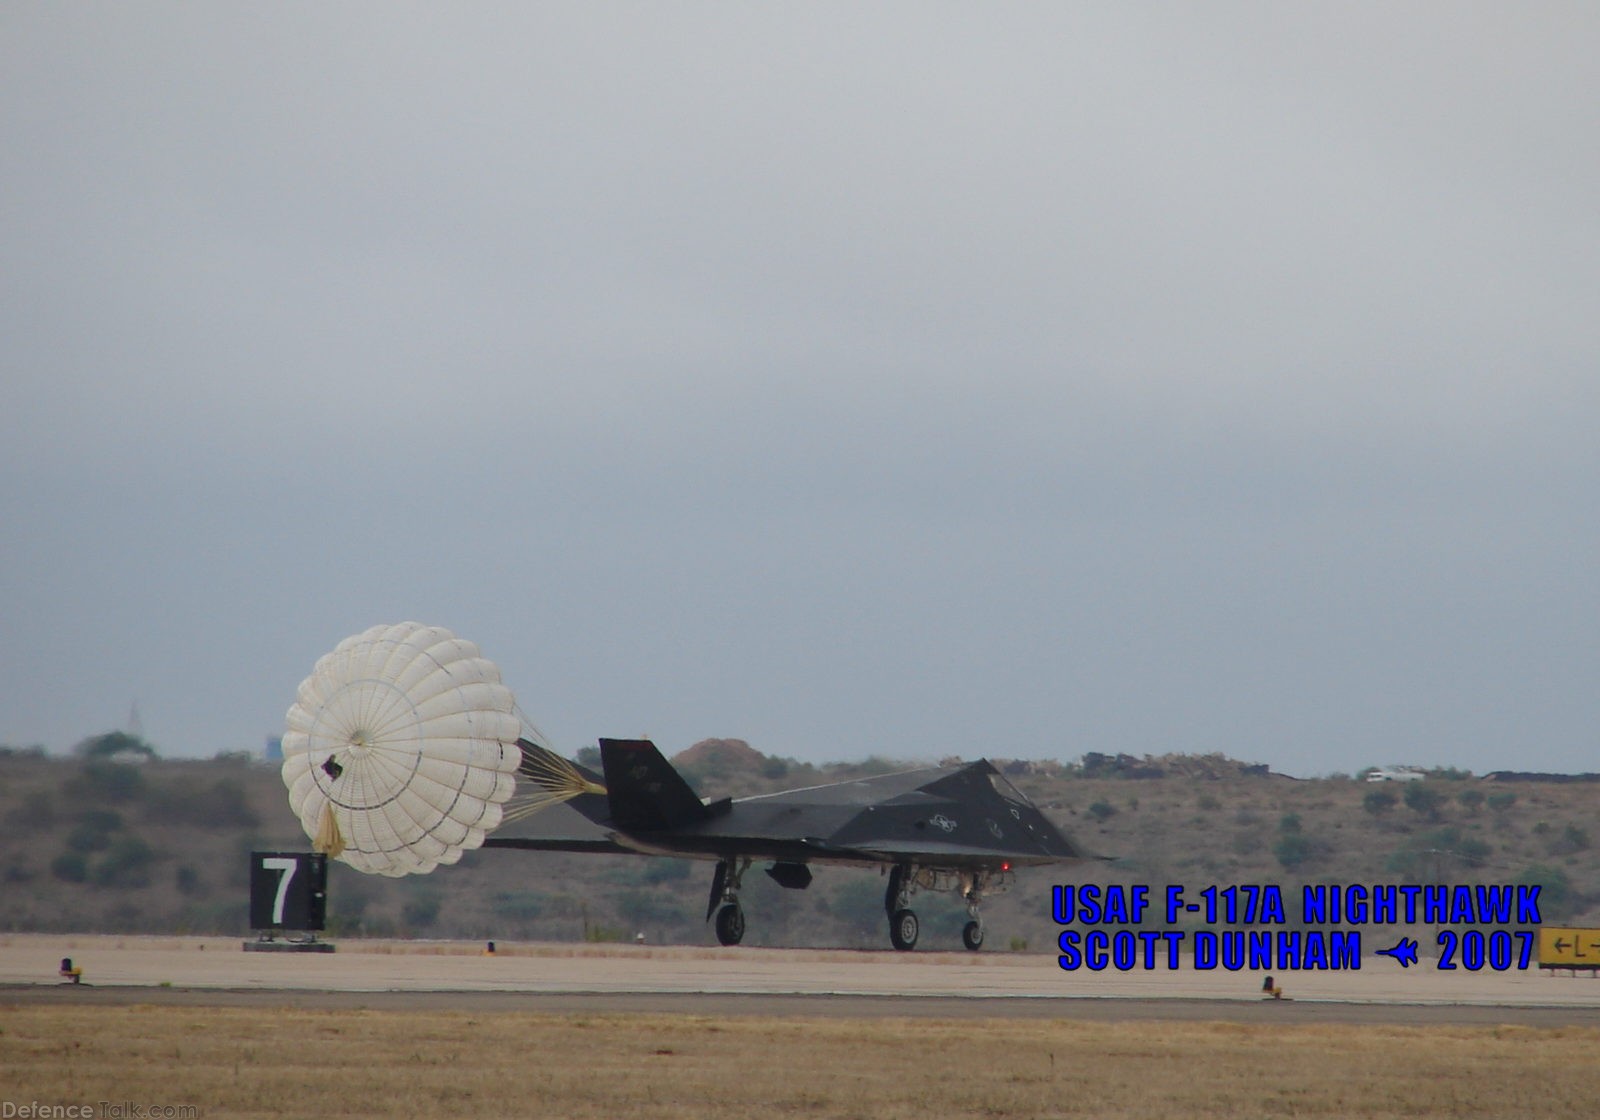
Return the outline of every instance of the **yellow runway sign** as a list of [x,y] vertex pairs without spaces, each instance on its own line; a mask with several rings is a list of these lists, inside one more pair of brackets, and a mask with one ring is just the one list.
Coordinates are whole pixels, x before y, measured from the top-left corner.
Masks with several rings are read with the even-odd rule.
[[1538,944],[1539,967],[1544,968],[1583,968],[1600,969],[1600,929],[1541,927],[1539,931]]

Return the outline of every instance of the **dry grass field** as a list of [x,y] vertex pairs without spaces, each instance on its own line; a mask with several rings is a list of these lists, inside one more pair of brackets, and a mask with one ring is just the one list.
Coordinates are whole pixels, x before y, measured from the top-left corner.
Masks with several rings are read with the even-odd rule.
[[1014,1117],[1170,1118],[1175,1117],[1505,1118],[1592,1117],[1600,1105],[1599,1029],[1298,1027],[1202,1023],[1079,1023],[1052,1021],[755,1018],[721,1019],[683,1015],[554,1015],[125,1006],[70,1007],[0,1006],[0,1100],[21,1106],[129,1101],[141,1115],[212,1117],[552,1117],[671,1120],[788,1116],[857,1118]]

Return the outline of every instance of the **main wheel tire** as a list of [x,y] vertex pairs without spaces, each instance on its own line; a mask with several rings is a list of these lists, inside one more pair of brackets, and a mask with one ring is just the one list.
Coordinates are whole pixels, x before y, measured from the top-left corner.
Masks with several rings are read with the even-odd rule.
[[745,932],[745,919],[741,907],[736,904],[726,904],[718,911],[716,917],[716,932],[719,943],[725,946],[733,946],[741,942]]
[[914,949],[920,932],[920,923],[914,912],[906,907],[895,912],[891,919],[890,926],[891,941],[895,950],[906,951]]
[[976,951],[981,949],[984,941],[984,931],[980,922],[976,920],[970,920],[964,927],[962,933],[962,940],[966,949]]

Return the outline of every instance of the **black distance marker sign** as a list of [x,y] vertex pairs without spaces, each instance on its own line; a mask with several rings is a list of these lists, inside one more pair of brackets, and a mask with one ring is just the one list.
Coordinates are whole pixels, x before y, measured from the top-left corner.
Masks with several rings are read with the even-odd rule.
[[321,931],[325,928],[327,857],[322,854],[303,852],[252,852],[250,880],[250,923],[253,930]]

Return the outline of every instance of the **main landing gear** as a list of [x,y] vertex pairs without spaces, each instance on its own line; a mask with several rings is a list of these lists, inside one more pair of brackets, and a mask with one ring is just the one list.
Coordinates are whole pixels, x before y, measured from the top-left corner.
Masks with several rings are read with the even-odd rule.
[[911,865],[896,864],[891,867],[885,894],[885,907],[889,920],[890,939],[894,948],[899,951],[908,951],[914,949],[920,932],[920,924],[915,912],[909,908],[910,895],[915,885],[916,871]]
[[748,857],[726,859],[719,862],[714,874],[706,916],[708,921],[715,914],[715,928],[719,943],[725,946],[733,946],[741,942],[745,932],[745,917],[738,898],[743,873],[749,868],[751,861]]
[[[962,944],[970,951],[980,950],[984,942],[984,930],[980,909],[983,894],[995,873],[986,870],[950,872],[904,864],[891,865],[885,896],[885,908],[889,921],[890,940],[896,951],[914,950],[920,931],[920,921],[909,905],[910,897],[918,888],[931,890],[954,889],[965,901],[969,919],[962,931]],[[1002,885],[1010,877],[1002,870]]]
[[[979,905],[988,889],[1003,890],[1013,877],[1008,865],[988,869],[960,870],[921,867],[908,863],[889,864],[884,901],[891,943],[898,952],[914,950],[920,936],[920,921],[909,900],[919,890],[957,892],[964,901],[969,918],[962,931],[962,943],[970,952],[981,949],[986,938]],[[706,911],[706,921],[714,919],[717,939],[722,946],[740,945],[746,930],[745,916],[739,900],[742,878],[753,862],[750,857],[730,856],[720,859],[714,873]],[[781,887],[803,890],[811,881],[811,873],[804,863],[778,861],[767,872]]]

